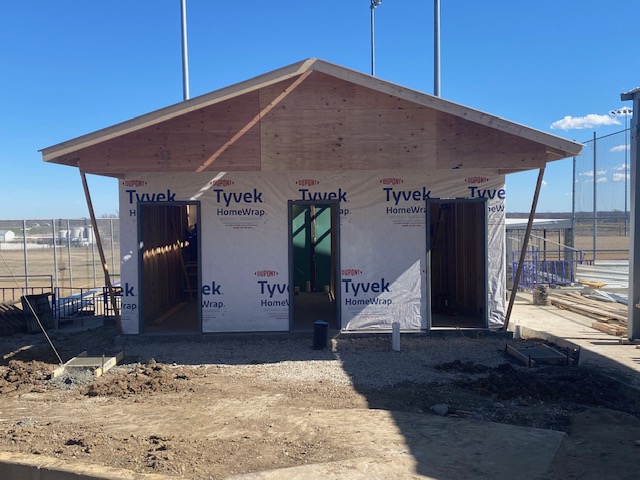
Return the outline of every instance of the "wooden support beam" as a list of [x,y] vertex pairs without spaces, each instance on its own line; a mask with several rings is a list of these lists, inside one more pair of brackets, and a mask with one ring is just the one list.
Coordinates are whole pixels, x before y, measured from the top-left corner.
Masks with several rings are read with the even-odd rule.
[[96,241],[103,269],[105,279],[105,283],[107,287],[115,317],[116,317],[116,323],[120,332],[123,333],[120,313],[116,302],[115,293],[112,285],[108,268],[95,215],[85,174],[82,170],[80,165],[78,162],[78,167],[81,177],[91,221],[93,227],[93,231]]
[[512,288],[504,323],[503,330],[507,330],[514,302],[522,271],[527,249],[536,209],[540,191],[542,185],[545,168],[540,168],[537,182],[527,226],[524,237],[518,265]]

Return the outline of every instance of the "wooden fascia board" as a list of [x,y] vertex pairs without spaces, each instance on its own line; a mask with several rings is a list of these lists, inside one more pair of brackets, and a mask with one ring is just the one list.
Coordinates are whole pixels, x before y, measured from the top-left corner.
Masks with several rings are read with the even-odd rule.
[[431,108],[483,125],[545,145],[549,149],[553,149],[561,154],[563,158],[580,155],[582,148],[581,144],[574,142],[537,130],[467,107],[430,95],[379,79],[375,77],[334,65],[318,59],[312,67],[314,71],[318,71],[334,77],[401,98],[426,107]]
[[178,116],[216,104],[271,85],[282,82],[305,73],[314,63],[317,59],[308,59],[231,86],[176,104],[140,116],[135,118],[53,146],[40,150],[44,161],[48,162],[82,149],[169,120]]
[[[556,161],[562,159],[567,158],[566,152],[561,150],[559,150],[549,147],[546,148],[547,161]],[[581,153],[581,151],[580,152],[573,155],[571,156],[579,156]],[[579,146],[581,146],[581,150],[582,150],[582,145]]]
[[637,88],[621,94],[621,100],[624,101],[629,101],[633,100],[637,97],[636,96],[640,94],[640,87],[638,88]]

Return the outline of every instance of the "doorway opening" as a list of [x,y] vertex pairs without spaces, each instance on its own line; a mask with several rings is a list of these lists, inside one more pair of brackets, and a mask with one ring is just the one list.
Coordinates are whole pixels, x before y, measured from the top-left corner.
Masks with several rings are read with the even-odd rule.
[[302,201],[289,201],[289,259],[290,271],[289,275],[290,295],[290,330],[312,330],[316,320],[326,321],[333,330],[339,328],[339,287],[339,254],[338,250],[339,240],[339,202],[329,202],[320,204]]
[[164,334],[197,333],[201,332],[200,307],[200,285],[199,205],[197,202],[139,203],[138,210],[140,282],[140,332],[147,334]]
[[482,200],[443,200],[436,199],[427,201],[428,249],[430,280],[431,327],[487,328],[486,298],[487,273],[486,252],[486,202]]

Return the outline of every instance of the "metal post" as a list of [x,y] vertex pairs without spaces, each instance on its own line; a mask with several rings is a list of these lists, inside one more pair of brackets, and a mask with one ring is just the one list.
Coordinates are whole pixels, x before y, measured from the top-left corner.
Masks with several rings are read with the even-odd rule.
[[111,252],[111,268],[115,273],[115,263],[114,246],[113,225],[113,218],[110,218],[110,232]]
[[69,279],[69,285],[70,291],[73,287],[73,283],[72,281],[73,277],[72,268],[71,245],[71,240],[70,221],[71,220],[67,219],[67,233],[66,237],[67,241],[67,251],[68,259],[69,267],[68,265]]
[[637,240],[640,223],[640,210],[638,206],[638,191],[640,187],[640,172],[639,168],[640,156],[640,149],[638,144],[639,128],[638,112],[640,111],[640,88],[621,95],[621,100],[626,101],[633,100],[633,113],[630,126],[630,196],[630,247],[628,305],[627,334],[629,340],[640,339],[640,244]]
[[379,6],[382,0],[371,0],[370,4],[371,32],[371,75],[374,76],[375,74],[375,26],[374,28],[375,22],[375,16],[374,12],[376,7]]
[[628,139],[627,116],[627,111],[624,111],[625,123],[625,147],[624,152],[625,152],[624,175],[624,187],[625,185],[624,194],[624,235],[627,236],[628,230],[627,231],[628,215],[628,204],[627,200],[628,192],[628,184],[629,180],[628,175]]
[[57,249],[56,232],[55,223],[55,219],[52,219],[52,234],[53,236],[52,241],[54,261],[54,267],[55,285],[56,289],[58,286],[58,272]]
[[27,245],[27,239],[26,220],[22,220],[23,242],[23,250],[24,248],[23,254],[24,264],[25,286],[25,295],[29,293],[27,292],[28,288],[28,268]]
[[186,0],[181,0],[181,15],[182,59],[183,87],[183,100],[187,100],[190,98],[189,91],[188,62],[187,33],[186,4]]
[[596,187],[597,181],[597,142],[596,133],[594,130],[593,135],[593,260],[596,261],[597,249],[597,191]]
[[[96,288],[97,286],[96,270],[95,259],[95,244],[92,240],[88,238],[88,242],[89,241],[91,246],[92,260],[93,280],[93,287]],[[94,233],[94,237],[95,239],[95,235]]]
[[[572,183],[572,207],[571,226],[570,239],[565,239],[567,245],[571,247],[575,247],[575,239],[576,217],[575,199],[576,195],[576,157],[573,157],[572,162],[573,166]],[[573,280],[574,257],[574,253],[572,249],[570,252],[570,257],[572,272],[572,278]]]
[[440,97],[440,0],[434,0],[434,95]]
[[631,166],[630,179],[631,197],[630,250],[630,276],[628,298],[629,313],[628,320],[628,339],[640,339],[640,245],[637,241],[640,227],[640,210],[638,207],[638,193],[640,189],[640,151],[639,140],[640,121],[638,117],[640,110],[640,96],[637,92],[634,97],[633,106],[633,116],[631,122],[630,136],[631,140],[630,162]]

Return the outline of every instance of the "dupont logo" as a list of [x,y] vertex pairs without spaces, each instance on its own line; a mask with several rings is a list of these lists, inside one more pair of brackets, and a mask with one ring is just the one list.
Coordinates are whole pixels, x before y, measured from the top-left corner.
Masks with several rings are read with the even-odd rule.
[[385,178],[380,180],[380,183],[384,185],[398,185],[404,183],[403,179],[388,177],[390,178]]
[[234,185],[235,182],[232,180],[224,179],[221,179],[217,180],[213,180],[208,183],[212,186],[215,186],[222,187]]
[[146,186],[147,182],[143,180],[125,180],[124,182],[123,180],[123,185],[129,187],[137,187]]
[[313,179],[300,179],[295,182],[297,186],[314,186],[320,184],[319,180]]
[[343,269],[342,272],[342,276],[348,277],[351,276],[355,276],[359,275],[363,273],[362,270],[358,269]]
[[273,270],[259,270],[261,271],[257,271],[253,274],[259,277],[273,277],[278,275],[278,272]]
[[488,182],[490,179],[486,177],[478,176],[472,176],[474,177],[469,177],[465,179],[465,183],[479,184]]

